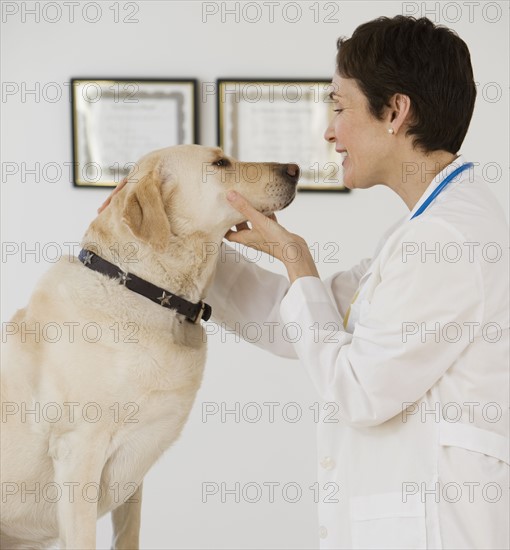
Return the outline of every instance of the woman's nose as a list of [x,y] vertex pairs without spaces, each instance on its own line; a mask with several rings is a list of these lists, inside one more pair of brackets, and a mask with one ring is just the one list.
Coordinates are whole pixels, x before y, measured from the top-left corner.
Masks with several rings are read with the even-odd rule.
[[331,123],[327,128],[324,134],[324,139],[329,142],[335,142],[335,137],[333,127],[333,123]]

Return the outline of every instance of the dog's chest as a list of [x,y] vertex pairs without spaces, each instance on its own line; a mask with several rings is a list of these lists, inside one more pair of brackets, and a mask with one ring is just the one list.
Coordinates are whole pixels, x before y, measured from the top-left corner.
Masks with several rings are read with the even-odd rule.
[[172,391],[154,392],[134,407],[131,403],[129,413],[118,427],[113,436],[101,478],[101,498],[99,504],[99,515],[109,512],[125,502],[135,491],[148,471],[165,450],[179,437],[193,405],[194,398],[200,382],[187,387]]

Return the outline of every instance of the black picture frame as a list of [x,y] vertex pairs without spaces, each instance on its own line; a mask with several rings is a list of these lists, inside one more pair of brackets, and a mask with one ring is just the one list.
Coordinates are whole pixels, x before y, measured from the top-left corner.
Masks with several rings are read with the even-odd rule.
[[[184,143],[199,143],[198,81],[194,78],[174,78],[168,79],[156,78],[74,77],[70,79],[73,182],[74,187],[95,188],[99,187],[114,188],[139,158],[154,149]],[[165,122],[169,123],[168,141],[166,141]],[[136,132],[137,123],[140,130]]]
[[[225,154],[243,161],[263,161],[294,162],[300,165],[301,177],[298,186],[298,191],[347,192],[351,191],[343,185],[343,170],[341,164],[341,157],[334,149],[334,145],[324,141],[323,134],[333,113],[328,93],[332,90],[330,78],[297,79],[253,78],[233,78],[221,77],[216,80],[216,102],[217,144],[224,150]],[[301,100],[300,108],[294,109],[285,104],[284,89],[290,86],[301,89],[301,95],[286,103],[295,104]],[[256,96],[244,98],[246,90],[252,86],[257,94],[262,91],[262,106]],[[240,104],[243,108],[246,128],[242,128]],[[251,130],[257,135],[249,144]],[[286,133],[292,134],[292,139],[283,139]],[[314,121],[313,132],[310,128],[310,120]],[[299,145],[294,139],[299,132]],[[310,158],[296,159],[296,155]],[[289,144],[287,154],[285,142]],[[244,139],[245,144],[238,143]],[[270,103],[275,104],[270,109]],[[240,138],[240,132],[244,137]]]

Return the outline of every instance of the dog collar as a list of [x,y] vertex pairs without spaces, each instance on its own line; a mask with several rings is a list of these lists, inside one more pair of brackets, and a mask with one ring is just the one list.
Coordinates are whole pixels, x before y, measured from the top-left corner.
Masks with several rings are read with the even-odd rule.
[[121,284],[130,290],[139,294],[164,307],[175,310],[186,317],[188,321],[192,322],[196,324],[201,320],[207,321],[211,315],[212,309],[210,305],[203,302],[193,303],[151,283],[131,273],[125,272],[115,265],[102,258],[88,249],[82,249],[79,254],[78,258],[86,267],[115,279]]

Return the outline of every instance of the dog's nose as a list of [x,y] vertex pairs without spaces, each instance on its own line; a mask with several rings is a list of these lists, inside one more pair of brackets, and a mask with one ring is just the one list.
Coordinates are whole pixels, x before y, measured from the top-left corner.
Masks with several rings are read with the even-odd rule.
[[297,183],[300,173],[300,169],[298,165],[293,163],[285,165],[285,175],[289,181],[290,180],[293,183]]

